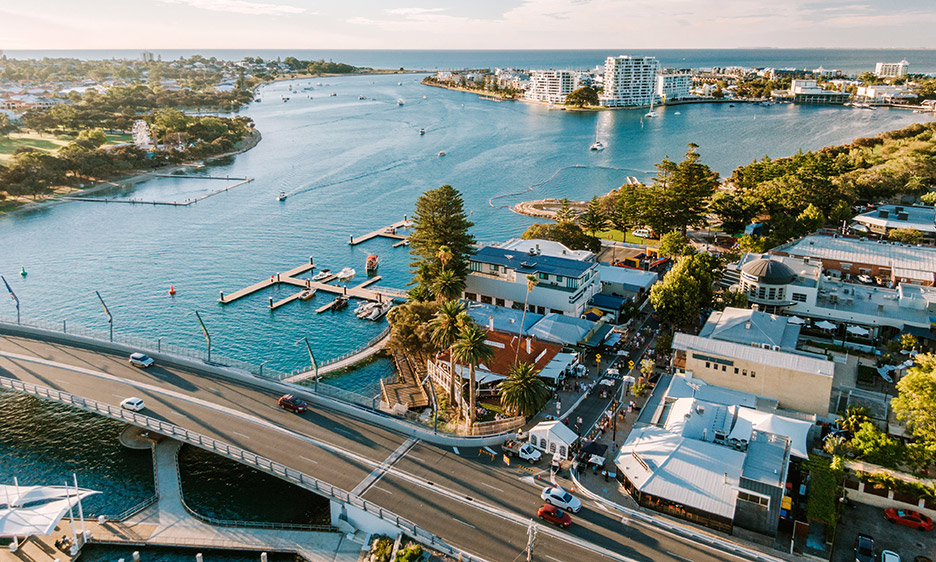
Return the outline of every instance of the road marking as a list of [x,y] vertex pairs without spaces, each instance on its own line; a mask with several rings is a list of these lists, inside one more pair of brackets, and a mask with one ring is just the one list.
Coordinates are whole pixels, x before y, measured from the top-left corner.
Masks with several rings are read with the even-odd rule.
[[310,462],[314,464],[318,464],[318,461],[316,461],[307,457],[303,456],[300,455],[299,458],[304,460],[308,462]]
[[497,487],[481,482],[480,484],[486,487],[502,492],[504,492],[505,491],[501,488]]
[[557,562],[564,562],[564,561],[549,555],[544,554],[544,557],[549,559],[554,560]]
[[460,455],[458,448],[458,447],[453,446],[453,449],[456,455]]
[[392,495],[394,493],[380,486],[375,485],[371,487],[373,488],[372,489],[384,492],[385,493]]
[[679,560],[682,560],[686,562],[692,562],[692,560],[688,558],[674,553],[666,550],[666,554],[670,556]]
[[411,459],[415,460],[421,463],[425,463],[425,460],[420,457],[413,455],[410,455],[412,454],[406,456],[410,459]]
[[410,438],[405,441],[387,457],[384,462],[380,464],[353,489],[350,493],[356,495],[361,496],[371,487],[397,462],[411,449],[418,443],[418,439]]
[[338,427],[336,427],[332,430],[337,431],[343,433],[347,435],[353,435],[353,432],[344,428]]
[[250,439],[250,436],[247,435],[236,431],[232,431],[233,434],[238,435],[246,439]]
[[477,528],[476,526],[463,521],[457,518],[452,518],[452,520],[458,522],[462,524],[476,529]]

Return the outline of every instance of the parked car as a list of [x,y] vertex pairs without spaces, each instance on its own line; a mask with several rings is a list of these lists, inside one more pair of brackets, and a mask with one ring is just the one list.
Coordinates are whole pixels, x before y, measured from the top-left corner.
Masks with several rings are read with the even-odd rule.
[[888,508],[884,510],[884,517],[890,523],[903,525],[923,531],[929,531],[933,529],[933,520],[925,515],[915,511],[892,508]]
[[120,402],[121,408],[136,412],[142,411],[145,407],[143,400],[137,397],[129,397]]
[[308,404],[299,398],[291,394],[286,394],[279,398],[278,402],[278,406],[286,410],[289,410],[295,413],[302,413],[308,409]]
[[558,526],[563,528],[567,528],[571,526],[572,522],[570,515],[555,506],[547,504],[540,507],[537,514],[540,519],[544,521]]
[[884,550],[881,554],[881,562],[900,562],[901,558],[896,552],[888,550]]
[[129,358],[129,361],[131,365],[143,368],[147,368],[153,365],[155,362],[152,358],[142,353],[132,353]]
[[541,494],[542,499],[547,503],[561,508],[573,513],[578,513],[581,509],[582,505],[579,499],[574,497],[560,486],[545,487]]
[[647,229],[637,229],[632,232],[632,233],[635,237],[646,238],[651,238],[651,231]]
[[875,562],[874,545],[874,539],[868,535],[862,534],[858,534],[855,541],[855,558],[856,562]]
[[862,274],[857,276],[858,281],[859,281],[864,284],[871,285],[875,283],[873,278],[871,276],[864,274]]
[[528,442],[524,443],[516,440],[507,440],[501,447],[502,451],[509,457],[517,456],[521,459],[534,463],[538,462],[542,456],[541,452],[535,448]]

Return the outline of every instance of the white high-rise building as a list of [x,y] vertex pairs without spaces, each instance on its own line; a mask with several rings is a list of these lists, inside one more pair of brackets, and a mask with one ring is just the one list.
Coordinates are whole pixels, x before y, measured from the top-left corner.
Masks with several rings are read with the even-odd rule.
[[875,75],[882,78],[898,78],[908,73],[909,66],[909,62],[905,59],[897,63],[888,63],[880,62],[876,63],[875,71]]
[[689,72],[673,72],[675,73],[658,74],[656,77],[656,87],[655,91],[657,98],[665,102],[683,99],[690,97],[693,84],[692,74]]
[[525,99],[535,101],[541,101],[558,104],[564,103],[566,98],[576,87],[578,80],[579,72],[571,70],[530,70],[530,84],[525,94]]
[[610,57],[606,58],[603,85],[603,93],[600,97],[601,105],[609,107],[642,106],[650,105],[655,96],[656,82],[656,76],[660,71],[660,63],[653,57],[635,57],[623,55],[616,57]]

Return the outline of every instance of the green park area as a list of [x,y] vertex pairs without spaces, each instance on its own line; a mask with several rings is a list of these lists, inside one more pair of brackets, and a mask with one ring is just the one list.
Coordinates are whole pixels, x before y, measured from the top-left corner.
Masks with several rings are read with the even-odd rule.
[[[54,153],[77,138],[73,135],[55,134],[47,133],[41,134],[33,131],[12,133],[0,137],[0,165],[4,165],[11,160],[13,153],[18,149],[29,148],[50,153]],[[107,134],[107,144],[109,145],[132,142],[132,134]]]
[[636,236],[630,231],[625,232],[620,230],[612,229],[597,232],[596,236],[601,239],[614,241],[631,243],[641,245],[656,246],[660,244],[660,239],[645,238]]

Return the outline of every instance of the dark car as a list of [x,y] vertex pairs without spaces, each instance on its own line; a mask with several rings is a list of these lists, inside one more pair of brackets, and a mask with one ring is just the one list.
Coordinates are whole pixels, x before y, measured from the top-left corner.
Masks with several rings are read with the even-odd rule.
[[874,545],[874,539],[868,535],[858,534],[855,543],[855,558],[856,562],[875,562]]
[[563,528],[567,528],[571,526],[572,522],[570,515],[557,507],[552,505],[546,504],[539,508],[537,515],[541,520],[558,526]]
[[308,409],[308,404],[299,398],[291,394],[286,394],[279,398],[278,403],[279,406],[284,409],[289,410],[295,413],[302,413]]
[[923,531],[929,531],[933,529],[933,520],[927,516],[915,511],[892,508],[888,508],[884,510],[884,516],[887,521],[891,523],[903,525]]

